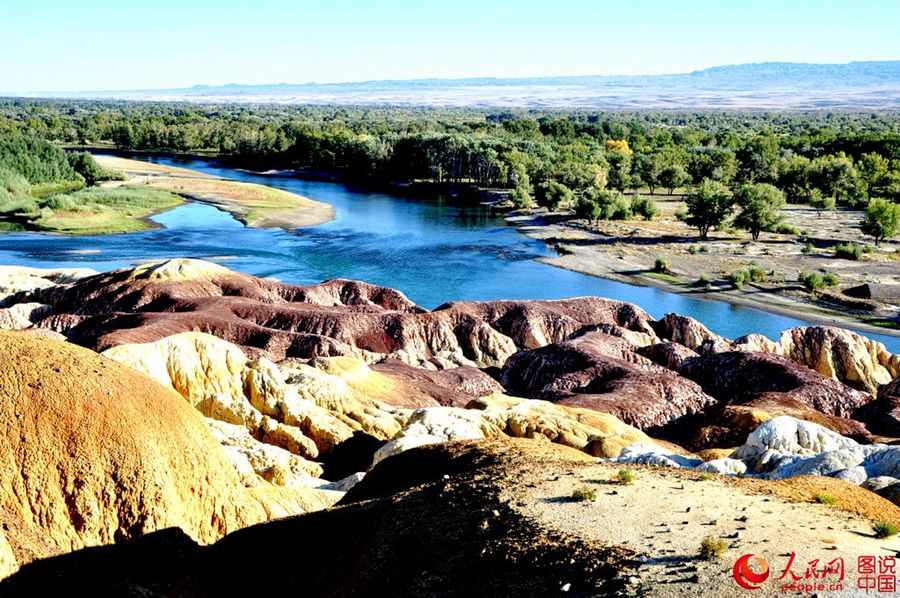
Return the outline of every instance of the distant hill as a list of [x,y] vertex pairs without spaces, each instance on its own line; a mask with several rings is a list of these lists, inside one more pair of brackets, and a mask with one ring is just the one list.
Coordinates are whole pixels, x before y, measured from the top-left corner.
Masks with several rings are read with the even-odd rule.
[[885,109],[896,107],[900,96],[900,60],[838,64],[814,64],[779,62],[723,66],[682,74],[646,76],[606,76],[395,80],[346,83],[197,86],[181,89],[68,93],[62,92],[28,94],[32,96],[152,100],[178,100],[198,102],[258,102],[335,104],[524,107],[575,107],[609,109],[668,108],[729,108],[788,109],[843,108]]

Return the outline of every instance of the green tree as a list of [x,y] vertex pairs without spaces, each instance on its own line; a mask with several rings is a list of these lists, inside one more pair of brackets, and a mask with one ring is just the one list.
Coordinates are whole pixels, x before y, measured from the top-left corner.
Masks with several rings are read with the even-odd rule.
[[754,241],[758,240],[761,232],[766,231],[773,231],[783,219],[779,211],[785,204],[784,193],[773,185],[766,183],[750,183],[739,186],[734,192],[734,200],[740,211],[734,221],[735,225],[750,232]]
[[870,153],[862,154],[857,161],[856,166],[859,173],[866,185],[870,195],[874,193],[883,193],[884,189],[890,181],[890,163],[888,159],[877,153]]
[[632,181],[647,186],[652,196],[659,185],[659,176],[665,166],[659,153],[651,154],[645,154],[635,154],[632,158]]
[[[777,184],[785,193],[787,201],[791,203],[802,203],[810,200],[812,190],[810,180],[811,162],[809,158],[797,155],[792,155],[778,162],[778,173]],[[820,192],[820,196],[824,195]]]
[[549,180],[541,183],[535,188],[535,198],[538,205],[547,208],[552,211],[556,211],[562,204],[570,204],[573,197],[572,191],[564,185],[554,180]]
[[521,209],[528,209],[534,206],[534,202],[527,187],[520,185],[515,187],[510,194],[510,199],[516,208]]
[[671,165],[662,170],[659,176],[659,181],[660,185],[667,189],[669,195],[672,195],[675,189],[684,186],[690,182],[690,176],[682,166],[678,165]]
[[702,148],[695,148],[688,154],[687,169],[693,181],[700,181],[706,178],[727,184],[734,178],[737,171],[737,160],[733,151],[726,148]]
[[601,208],[598,202],[589,196],[583,195],[576,202],[574,212],[576,218],[587,220],[590,224],[595,222],[601,217]]
[[756,136],[745,143],[743,147],[738,151],[738,158],[740,165],[738,171],[738,180],[745,182],[773,182],[777,176],[779,146],[778,139],[770,134]]
[[607,153],[606,158],[608,165],[608,185],[612,188],[622,192],[631,185],[631,178],[630,174],[631,168],[631,154],[620,150],[617,150]]
[[721,183],[708,179],[703,179],[686,199],[687,215],[684,220],[687,224],[698,229],[701,238],[707,238],[709,230],[722,224],[729,217],[733,210],[733,201],[726,187]]
[[896,204],[882,199],[876,199],[871,201],[867,209],[861,225],[862,232],[875,238],[875,245],[879,245],[882,240],[894,237],[900,232],[900,204]]
[[810,165],[809,179],[811,185],[821,190],[823,195],[833,197],[838,201],[845,202],[851,205],[858,205],[865,202],[868,197],[865,181],[861,178],[853,163],[852,159],[841,153],[836,155],[829,155],[814,159]]
[[824,211],[834,211],[836,206],[836,201],[834,197],[823,195],[819,189],[812,189],[809,193],[808,198],[809,204],[817,211],[817,217],[821,217],[821,213]]

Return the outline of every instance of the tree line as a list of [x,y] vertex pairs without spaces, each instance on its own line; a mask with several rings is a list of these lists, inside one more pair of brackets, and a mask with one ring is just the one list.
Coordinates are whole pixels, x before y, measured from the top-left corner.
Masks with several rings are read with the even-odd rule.
[[15,131],[62,143],[90,145],[109,144],[121,149],[212,153],[235,165],[254,168],[290,168],[327,172],[365,181],[432,182],[508,189],[518,205],[553,205],[587,198],[605,206],[596,193],[643,189],[673,193],[709,181],[736,189],[751,185],[768,184],[782,193],[785,202],[809,204],[823,210],[838,204],[866,207],[871,199],[900,200],[900,113],[803,112],[610,112],[521,110],[505,111],[463,109],[221,105],[33,100],[0,100],[0,131]]

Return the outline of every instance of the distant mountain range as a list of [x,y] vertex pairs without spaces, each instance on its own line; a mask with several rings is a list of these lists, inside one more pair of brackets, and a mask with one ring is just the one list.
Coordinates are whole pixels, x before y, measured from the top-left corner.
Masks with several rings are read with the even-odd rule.
[[643,76],[604,76],[396,80],[321,84],[317,83],[297,84],[197,86],[181,89],[123,91],[30,93],[30,97],[58,97],[137,100],[159,100],[216,103],[230,102],[257,103],[462,106],[475,107],[531,107],[536,108],[569,107],[605,109],[699,108],[712,109],[892,109],[900,106],[900,60],[839,64],[816,64],[777,62],[723,66],[682,74]]

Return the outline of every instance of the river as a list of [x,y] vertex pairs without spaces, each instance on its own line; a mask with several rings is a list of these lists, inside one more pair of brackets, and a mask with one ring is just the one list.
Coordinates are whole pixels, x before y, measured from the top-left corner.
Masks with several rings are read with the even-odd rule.
[[[166,158],[145,158],[154,162],[185,167],[237,180],[274,186],[334,205],[337,219],[324,225],[291,231],[247,228],[227,214],[207,205],[191,203],[153,217],[163,228],[137,233],[81,237],[26,233],[0,234],[0,264],[40,267],[87,267],[104,271],[149,260],[182,257],[220,260],[227,267],[257,276],[273,277],[288,283],[307,284],[338,277],[356,279],[399,289],[421,306],[432,308],[450,300],[487,300],[507,298],[544,299],[592,295],[634,302],[657,318],[671,311],[694,317],[719,334],[732,339],[755,331],[776,340],[783,329],[810,323],[756,309],[588,276],[536,262],[535,258],[553,255],[543,243],[526,238],[485,207],[459,203],[451,198],[412,199],[358,189],[338,183],[311,181],[292,177],[259,175],[221,167],[207,161]],[[864,333],[884,343],[894,353],[900,352],[900,337]]]

